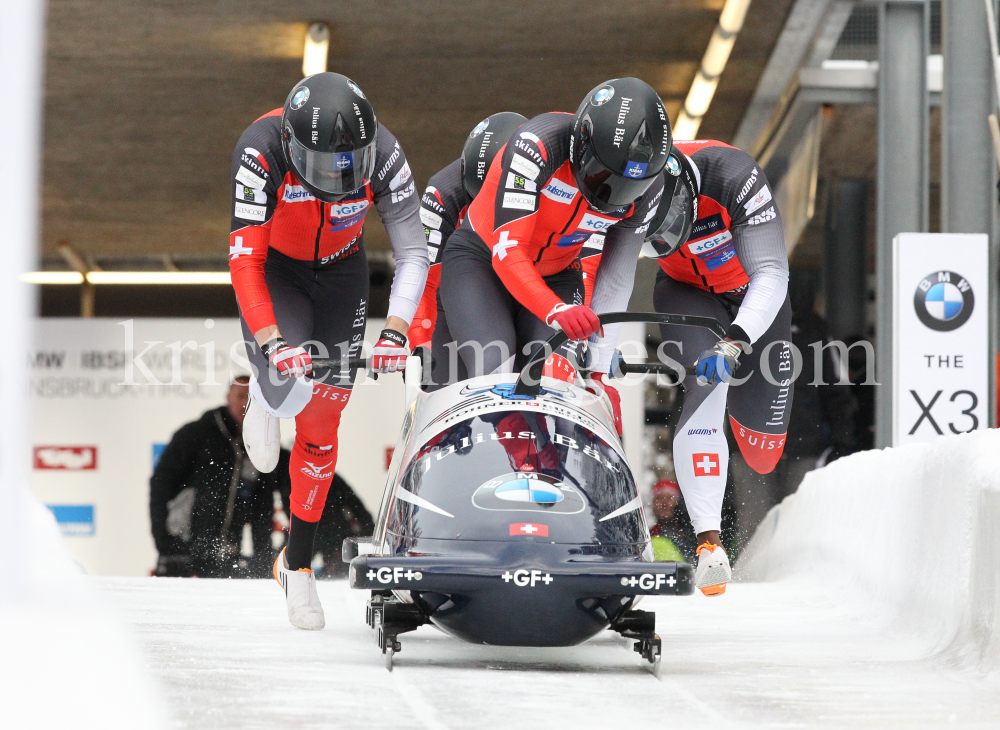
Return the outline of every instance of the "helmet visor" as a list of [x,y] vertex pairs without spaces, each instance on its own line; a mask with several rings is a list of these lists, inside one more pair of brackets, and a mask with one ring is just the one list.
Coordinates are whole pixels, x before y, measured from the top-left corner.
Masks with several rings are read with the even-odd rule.
[[652,246],[655,253],[652,257],[661,258],[674,252],[687,241],[692,229],[694,208],[691,191],[687,185],[678,182],[670,199],[667,213],[658,228],[647,236],[646,243]]
[[324,192],[335,195],[343,195],[358,190],[370,181],[375,168],[376,154],[376,143],[374,139],[364,147],[349,152],[319,152],[306,148],[292,134],[286,135],[291,163],[296,174],[310,185]]
[[578,186],[590,203],[599,209],[608,211],[631,204],[644,194],[656,178],[656,174],[644,179],[641,176],[646,173],[647,165],[643,163],[629,162],[625,175],[618,175],[605,166],[593,151],[592,146],[584,150],[577,174]]

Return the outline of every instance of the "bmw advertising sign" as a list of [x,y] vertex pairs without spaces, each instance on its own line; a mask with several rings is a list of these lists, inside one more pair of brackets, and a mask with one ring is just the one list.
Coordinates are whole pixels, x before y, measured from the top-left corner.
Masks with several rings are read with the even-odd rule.
[[990,427],[991,394],[988,322],[988,240],[985,234],[917,234],[903,233],[894,238],[893,367],[893,445],[927,441]]

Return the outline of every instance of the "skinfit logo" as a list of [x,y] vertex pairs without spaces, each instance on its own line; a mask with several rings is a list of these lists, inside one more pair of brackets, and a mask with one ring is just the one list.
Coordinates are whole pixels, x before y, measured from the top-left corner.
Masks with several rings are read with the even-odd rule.
[[917,316],[924,325],[935,331],[951,331],[960,327],[968,321],[974,309],[975,300],[972,288],[966,279],[955,272],[942,270],[933,273],[923,278],[918,284],[914,298],[914,305]]

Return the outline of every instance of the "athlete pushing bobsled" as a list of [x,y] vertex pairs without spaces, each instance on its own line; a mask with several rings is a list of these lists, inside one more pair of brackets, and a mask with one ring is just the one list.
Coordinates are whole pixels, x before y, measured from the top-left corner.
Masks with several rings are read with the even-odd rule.
[[686,361],[699,352],[694,374],[686,375],[683,413],[676,427],[673,444],[675,471],[699,543],[695,585],[707,595],[722,595],[731,576],[730,562],[720,543],[719,534],[729,455],[723,427],[727,408],[733,434],[748,465],[761,474],[772,472],[783,451],[792,399],[791,309],[787,293],[788,265],[781,219],[764,173],[748,153],[717,141],[679,141],[680,166],[665,171],[679,180],[673,201],[664,200],[650,227],[651,233],[643,252],[661,265],[653,292],[656,312],[711,317],[726,326],[728,337],[721,341],[702,328],[660,325],[664,343],[679,350],[662,353]]
[[244,441],[251,461],[262,473],[275,469],[279,452],[279,419],[294,418],[297,432],[291,458],[291,523],[288,544],[276,561],[273,574],[285,590],[289,621],[301,629],[321,629],[325,622],[310,566],[315,534],[337,462],[337,435],[341,414],[350,396],[355,371],[349,370],[318,381],[309,378],[314,356],[347,358],[358,354],[364,339],[369,280],[361,228],[371,205],[377,208],[388,233],[396,265],[386,326],[372,352],[371,368],[379,373],[402,369],[408,352],[405,334],[421,296],[428,269],[427,248],[420,222],[415,184],[399,142],[378,122],[364,93],[353,81],[337,73],[320,73],[300,81],[289,94],[283,108],[270,111],[248,127],[237,144],[232,161],[232,229],[230,237],[230,264],[252,371],[251,396],[243,427]]
[[[600,323],[595,313],[624,310],[630,294],[637,256],[662,191],[663,169],[671,152],[671,128],[661,100],[653,89],[639,79],[625,78],[605,82],[590,92],[573,115],[557,112],[542,114],[521,125],[494,160],[481,189],[443,255],[440,295],[445,311],[452,313],[448,323],[469,375],[511,371],[524,347],[547,339],[558,328],[576,341],[598,333]],[[620,430],[617,392],[600,375],[609,368],[618,326],[611,326],[606,337],[594,339],[596,370],[589,387],[608,397]],[[583,303],[583,281],[577,254],[593,234],[605,234],[604,255],[596,275],[592,309]]]
[[469,134],[460,157],[431,177],[420,203],[420,215],[426,237],[431,265],[425,289],[407,337],[415,352],[420,347],[431,349],[433,366],[428,390],[468,378],[465,368],[454,350],[448,351],[444,345],[453,341],[438,291],[441,276],[442,258],[450,237],[464,220],[470,204],[479,193],[494,158],[514,132],[527,118],[512,112],[500,112],[480,121]]

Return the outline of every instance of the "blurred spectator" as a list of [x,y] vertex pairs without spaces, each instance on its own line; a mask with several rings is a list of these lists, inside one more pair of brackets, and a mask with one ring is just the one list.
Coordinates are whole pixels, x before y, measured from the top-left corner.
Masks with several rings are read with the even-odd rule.
[[682,507],[678,509],[682,502],[682,498],[678,484],[674,480],[662,479],[653,486],[653,514],[656,521],[650,528],[655,561],[670,561],[693,562],[695,558],[696,538],[690,525],[690,521],[686,512]]
[[795,386],[788,434],[782,458],[775,470],[775,486],[770,504],[776,504],[796,490],[806,472],[857,450],[856,421],[857,404],[851,385],[836,385],[848,372],[848,363],[843,362],[837,349],[829,346],[823,350],[821,367],[824,385],[811,385],[815,378],[816,350],[809,345],[817,342],[830,343],[827,322],[814,311],[815,290],[808,278],[792,276],[789,285],[793,313],[792,326],[792,341],[802,357],[802,369]]
[[[231,385],[224,405],[205,412],[200,419],[182,426],[173,436],[160,458],[150,482],[150,514],[153,536],[159,556],[156,575],[169,576],[238,577],[265,577],[269,575],[274,558],[272,539],[275,489],[286,495],[290,490],[288,471],[289,452],[283,449],[278,467],[269,474],[261,474],[253,467],[244,450],[241,429],[245,407],[249,396],[248,377],[241,376]],[[252,556],[241,554],[244,525],[249,525],[252,538]]]

